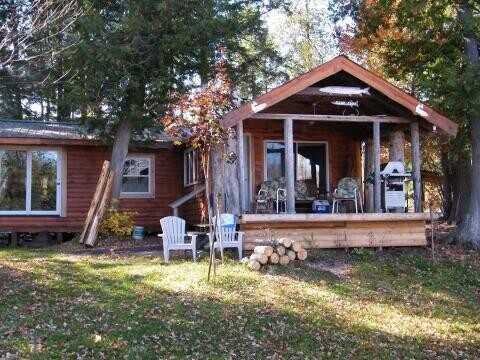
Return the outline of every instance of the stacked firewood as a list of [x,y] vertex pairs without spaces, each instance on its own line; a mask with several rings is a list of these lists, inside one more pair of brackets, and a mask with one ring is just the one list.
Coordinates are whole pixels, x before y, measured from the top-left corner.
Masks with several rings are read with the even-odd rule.
[[288,265],[286,264],[297,259],[302,261],[307,258],[307,251],[302,248],[301,244],[295,242],[287,238],[282,238],[282,239],[271,241],[269,245],[264,245],[256,246],[248,261],[248,266],[252,269],[257,271],[261,269],[263,265],[272,264]]

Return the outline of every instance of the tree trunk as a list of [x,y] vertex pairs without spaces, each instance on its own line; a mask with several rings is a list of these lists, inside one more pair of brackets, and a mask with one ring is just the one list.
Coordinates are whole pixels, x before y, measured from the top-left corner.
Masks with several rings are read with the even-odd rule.
[[[470,186],[464,187],[460,190],[463,194],[463,197],[469,197],[468,201],[463,201],[457,205],[457,218],[463,216],[463,220],[459,225],[459,237],[460,241],[472,245],[475,249],[480,249],[480,175],[480,145],[480,119],[476,119],[472,121],[472,157],[470,175]],[[468,204],[466,213],[461,212],[466,208],[461,204]]]
[[[459,224],[463,223],[469,210],[470,198],[471,192],[465,189],[471,189],[471,168],[470,159],[466,159],[462,156],[454,165],[454,172],[455,176],[454,180],[454,188],[452,193],[454,201],[453,206],[452,213],[452,217],[453,221]],[[459,174],[463,174],[460,177]]]
[[131,125],[129,120],[125,118],[120,124],[117,130],[112,150],[111,165],[114,176],[114,180],[112,190],[112,208],[118,208],[118,204],[121,191],[122,179],[122,174],[125,161],[128,151],[129,144],[131,132]]
[[[223,161],[225,170],[224,179],[224,183],[225,189],[224,189],[226,200],[226,211],[235,215],[239,216],[241,211],[240,210],[240,196],[244,196],[241,193],[239,179],[238,175],[240,163],[237,156],[237,161],[232,163]],[[230,136],[227,143],[227,154],[233,153],[237,153],[237,141],[239,141],[238,134],[235,136]]]
[[442,205],[443,219],[448,222],[451,217],[453,206],[453,199],[452,195],[453,189],[453,179],[451,175],[451,168],[449,159],[447,151],[441,150],[441,165],[443,174],[442,181]]
[[[389,161],[401,162],[404,163],[405,161],[405,139],[404,130],[400,127],[396,127],[389,133]],[[397,213],[401,213],[405,212],[405,206],[401,207],[391,208],[391,212]]]
[[399,129],[395,129],[390,133],[389,146],[389,161],[397,161],[404,162],[405,157],[404,153],[405,143],[404,131],[400,127]]
[[[369,176],[373,171],[373,143],[371,139],[368,139],[365,143],[365,154],[364,152],[365,160],[365,169],[364,171],[365,175],[365,179],[369,177]],[[365,182],[365,206],[366,212],[370,213],[374,213],[374,199],[373,184],[370,182]]]
[[[471,122],[471,147],[472,151],[471,168],[471,174],[470,200],[466,216],[459,229],[460,240],[471,245],[480,250],[480,155],[480,112],[472,98],[472,108],[469,115]],[[470,70],[478,71],[479,61],[479,56],[478,45],[473,28],[473,17],[471,8],[469,3],[465,1],[461,6],[460,13],[464,28],[465,52]]]
[[[219,146],[213,150],[211,157],[211,162],[212,164],[211,168],[212,174],[212,192],[215,196],[214,197],[216,200],[218,195],[220,196],[219,201],[219,212],[224,214],[225,210],[225,193],[224,189],[225,177],[225,171],[223,156],[223,146]],[[216,213],[216,203],[214,201],[213,208],[214,213]]]
[[125,94],[125,99],[122,105],[122,113],[112,149],[112,153],[111,164],[114,177],[114,181],[112,189],[112,200],[111,207],[118,208],[122,182],[122,174],[124,165],[128,150],[132,129],[132,122],[143,117],[144,113],[145,89],[145,81],[140,77],[132,75]]
[[210,158],[211,160],[211,155],[209,150],[205,150],[201,155],[202,159],[202,166],[204,174],[205,180],[205,195],[207,203],[208,214],[209,232],[209,240],[210,238],[209,247],[210,254],[209,259],[209,266],[208,270],[207,281],[210,281],[211,273],[213,266],[213,272],[214,276],[216,275],[215,250],[213,245],[215,240],[214,237],[215,234],[213,220],[213,216],[214,212],[212,204],[212,198],[211,169]]

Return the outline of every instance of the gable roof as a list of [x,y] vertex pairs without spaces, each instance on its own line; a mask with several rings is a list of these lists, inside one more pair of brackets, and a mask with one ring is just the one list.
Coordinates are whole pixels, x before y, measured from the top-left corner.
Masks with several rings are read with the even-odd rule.
[[228,127],[233,126],[242,120],[246,119],[259,112],[268,108],[310,86],[339,72],[343,71],[357,78],[395,102],[411,111],[413,115],[419,116],[426,121],[436,126],[452,136],[456,135],[458,129],[458,125],[446,117],[389,82],[378,75],[366,69],[342,55],[341,55],[315,68],[256,98],[252,101],[244,104],[237,109],[230,112],[225,115],[221,122],[223,126]]

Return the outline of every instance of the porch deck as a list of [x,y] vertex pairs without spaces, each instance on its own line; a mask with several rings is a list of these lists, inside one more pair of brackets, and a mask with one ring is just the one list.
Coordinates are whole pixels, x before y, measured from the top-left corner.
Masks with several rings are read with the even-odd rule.
[[251,250],[259,242],[267,240],[271,237],[275,238],[288,237],[300,243],[306,248],[332,248],[365,247],[412,246],[423,246],[427,245],[425,230],[425,223],[429,215],[424,213],[366,213],[362,214],[243,214],[239,221],[240,229],[245,232],[245,250]]

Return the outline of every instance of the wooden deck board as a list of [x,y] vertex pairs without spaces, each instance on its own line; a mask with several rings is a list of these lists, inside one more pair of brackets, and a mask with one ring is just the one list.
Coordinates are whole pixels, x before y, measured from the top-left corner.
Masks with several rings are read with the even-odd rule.
[[245,246],[247,250],[252,249],[256,243],[265,241],[271,236],[275,238],[288,237],[300,243],[306,248],[330,248],[408,246],[426,246],[425,224],[428,214],[408,214],[278,214],[247,214],[242,216],[239,222],[241,230],[245,232]]

